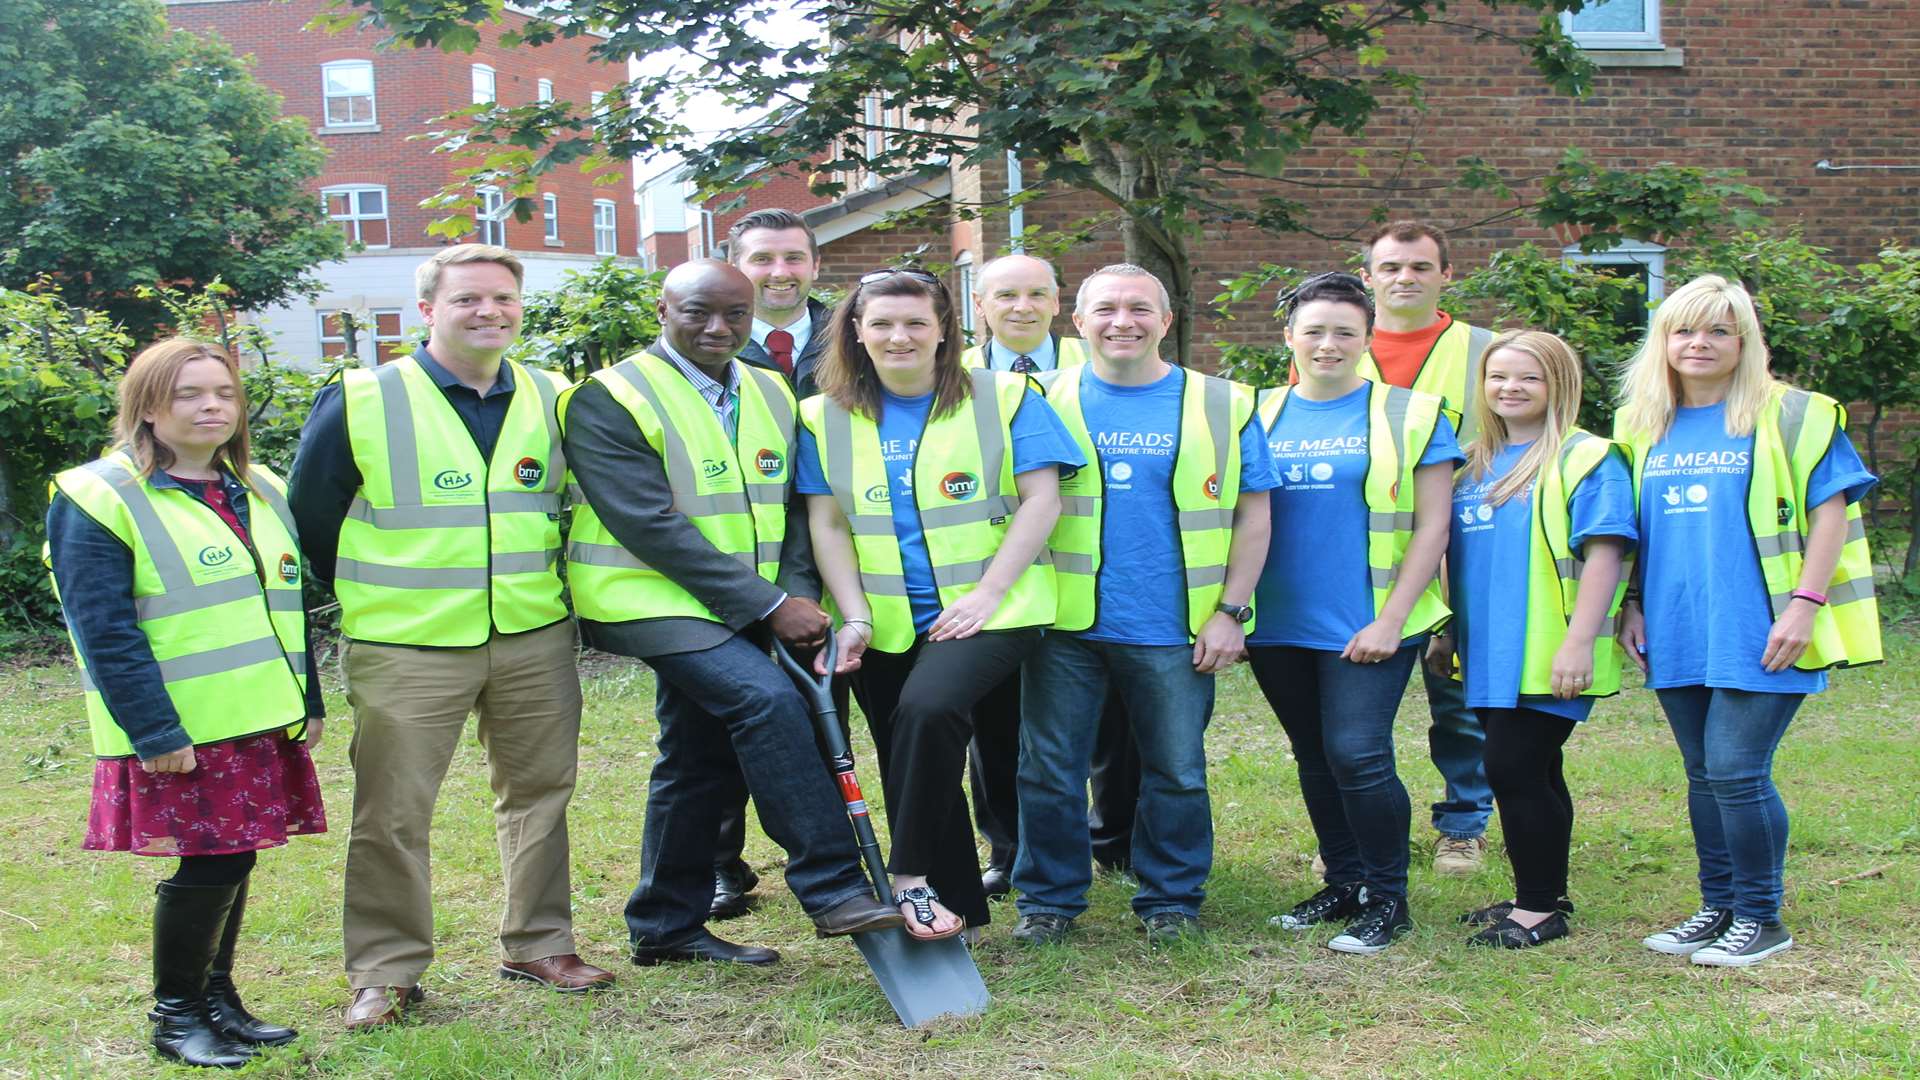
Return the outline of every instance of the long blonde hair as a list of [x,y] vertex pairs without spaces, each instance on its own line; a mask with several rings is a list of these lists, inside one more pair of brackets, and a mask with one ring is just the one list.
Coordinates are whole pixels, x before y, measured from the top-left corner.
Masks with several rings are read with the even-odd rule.
[[145,415],[169,409],[181,368],[192,361],[206,359],[224,364],[234,382],[238,418],[233,436],[215,452],[211,464],[216,467],[222,464],[240,480],[250,485],[249,460],[248,400],[237,362],[220,345],[184,337],[172,337],[152,344],[132,359],[118,389],[118,411],[115,422],[116,444],[131,456],[144,479],[173,464],[174,452],[157,439]]
[[[1544,331],[1516,330],[1499,334],[1485,349],[1482,374],[1495,354],[1505,348],[1531,356],[1540,366],[1545,377],[1547,409],[1542,434],[1488,494],[1485,501],[1496,506],[1529,489],[1541,471],[1556,462],[1565,439],[1576,426],[1582,395],[1582,371],[1578,355],[1563,339]],[[1482,479],[1491,469],[1494,459],[1508,443],[1509,433],[1504,419],[1487,406],[1484,377],[1480,386],[1471,388],[1466,406],[1475,432],[1465,449],[1467,457],[1462,473],[1470,479]]]
[[1616,432],[1643,432],[1656,441],[1664,437],[1671,426],[1679,400],[1679,379],[1668,358],[1668,338],[1673,330],[1730,321],[1740,339],[1740,349],[1732,381],[1725,399],[1725,429],[1728,437],[1743,438],[1752,433],[1759,414],[1768,401],[1777,382],[1769,371],[1769,355],[1752,297],[1742,285],[1712,274],[1694,279],[1663,300],[1656,309],[1645,341],[1624,367],[1619,388]]

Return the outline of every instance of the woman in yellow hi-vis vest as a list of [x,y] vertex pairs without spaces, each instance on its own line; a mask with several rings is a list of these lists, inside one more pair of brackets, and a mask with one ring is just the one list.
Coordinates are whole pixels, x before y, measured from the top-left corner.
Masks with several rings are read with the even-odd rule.
[[97,761],[85,848],[181,858],[176,874],[157,885],[153,940],[155,1048],[166,1057],[197,1066],[238,1067],[264,1046],[291,1041],[293,1030],[260,1022],[244,1009],[230,975],[256,850],[283,845],[290,834],[325,832],[325,815],[309,749],[319,741],[323,710],[317,680],[310,675],[301,560],[281,478],[248,460],[247,401],[236,364],[219,346],[172,338],[136,355],[120,385],[115,447],[103,459],[58,474],[48,515],[48,560],[78,660]]
[[1486,731],[1484,757],[1516,882],[1513,898],[1470,912],[1461,921],[1479,927],[1469,944],[1523,949],[1568,936],[1567,879],[1574,806],[1562,771],[1562,748],[1597,699],[1619,691],[1619,663],[1612,625],[1619,600],[1623,559],[1637,535],[1630,468],[1620,447],[1577,427],[1582,381],[1578,354],[1553,334],[1522,330],[1499,335],[1486,349],[1480,383],[1464,404],[1474,434],[1466,442],[1467,463],[1455,478],[1447,559],[1455,621],[1432,641],[1426,659],[1434,676],[1451,678],[1457,652],[1466,705],[1475,710]]
[[1805,695],[1825,689],[1827,667],[1874,662],[1882,658],[1871,562],[1858,502],[1875,482],[1844,433],[1845,413],[1835,400],[1775,381],[1752,297],[1739,285],[1709,274],[1667,296],[1623,378],[1615,435],[1632,449],[1638,489],[1641,554],[1621,619],[1621,642],[1647,673],[1683,754],[1702,896],[1702,909],[1672,928],[1643,939],[1654,950],[1714,966],[1749,966],[1790,947],[1793,939],[1779,920],[1789,816],[1771,777],[1774,752]]
[[838,618],[839,671],[848,672],[879,751],[892,843],[890,866],[910,934],[932,940],[984,925],[989,918],[961,782],[976,702],[1018,670],[1056,614],[1055,572],[1045,542],[1060,512],[1059,479],[1085,463],[1071,437],[1025,375],[960,367],[961,341],[950,297],[938,277],[906,268],[867,274],[836,312],[818,380],[822,392],[802,403],[795,490],[807,495],[815,559]]

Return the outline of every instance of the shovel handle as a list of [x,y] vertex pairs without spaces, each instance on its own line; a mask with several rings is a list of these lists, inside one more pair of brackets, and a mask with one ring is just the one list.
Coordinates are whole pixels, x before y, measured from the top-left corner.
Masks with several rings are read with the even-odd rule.
[[[833,699],[831,675],[820,676],[790,650],[786,643],[775,638],[775,653],[781,665],[787,670],[811,705],[816,732],[830,759],[828,764],[852,825],[868,876],[878,898],[887,903],[894,903],[890,879],[855,771],[854,760]],[[837,655],[837,642],[830,631],[822,648],[826,668],[832,672]]]

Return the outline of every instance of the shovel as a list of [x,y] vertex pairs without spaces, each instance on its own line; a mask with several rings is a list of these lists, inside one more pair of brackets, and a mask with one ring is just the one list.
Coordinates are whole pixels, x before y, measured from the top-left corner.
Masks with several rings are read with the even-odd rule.
[[[965,943],[959,936],[930,941],[916,939],[902,928],[857,933],[852,936],[904,1027],[920,1028],[942,1017],[978,1015],[985,1010],[990,997]],[[895,903],[891,884],[854,770],[854,762],[831,695],[831,676],[816,676],[809,666],[790,653],[784,643],[775,644],[778,657],[810,703],[816,729],[831,758],[830,766],[850,818],[868,875],[881,902]],[[823,650],[829,672],[835,665],[837,643],[830,632]]]

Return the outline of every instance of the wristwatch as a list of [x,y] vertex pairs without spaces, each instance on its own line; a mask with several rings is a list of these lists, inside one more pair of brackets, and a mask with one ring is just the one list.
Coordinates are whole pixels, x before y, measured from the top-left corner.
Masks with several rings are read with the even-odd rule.
[[1233,605],[1225,603],[1220,603],[1217,608],[1218,611],[1227,614],[1237,622],[1243,625],[1251,621],[1253,617],[1253,607],[1249,605]]

